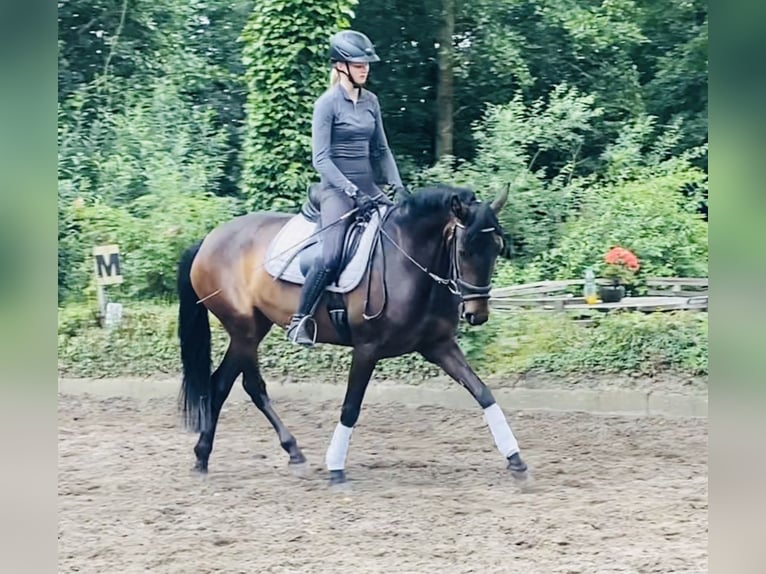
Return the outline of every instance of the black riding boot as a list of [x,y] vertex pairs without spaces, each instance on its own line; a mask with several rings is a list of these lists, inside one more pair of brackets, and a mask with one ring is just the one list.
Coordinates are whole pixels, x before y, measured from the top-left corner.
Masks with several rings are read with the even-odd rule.
[[310,347],[315,344],[316,336],[316,324],[312,317],[317,303],[327,285],[331,282],[330,274],[322,267],[316,267],[311,270],[306,278],[301,295],[301,299],[297,313],[292,316],[287,331],[287,338],[293,343]]

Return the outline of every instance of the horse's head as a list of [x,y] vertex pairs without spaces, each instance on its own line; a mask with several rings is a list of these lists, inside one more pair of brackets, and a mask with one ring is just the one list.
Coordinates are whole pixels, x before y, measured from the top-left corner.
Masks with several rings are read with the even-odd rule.
[[489,204],[455,193],[451,199],[451,210],[454,218],[447,229],[452,270],[451,274],[463,303],[463,316],[470,325],[481,325],[489,319],[489,294],[491,287],[491,278],[498,255],[507,253],[506,241],[497,216],[507,201],[508,187]]

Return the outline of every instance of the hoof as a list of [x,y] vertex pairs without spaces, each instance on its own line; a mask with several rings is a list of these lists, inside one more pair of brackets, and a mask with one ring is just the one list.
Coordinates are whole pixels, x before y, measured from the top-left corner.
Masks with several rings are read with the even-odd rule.
[[297,465],[304,464],[306,463],[306,459],[304,455],[300,451],[296,453],[291,455],[289,460],[289,464],[292,465]]
[[331,470],[329,480],[329,486],[336,489],[342,489],[348,486],[348,482],[344,470]]
[[535,489],[534,481],[527,465],[523,461],[518,453],[516,453],[508,458],[508,464],[507,468],[510,472],[516,484],[522,493],[526,493],[533,492]]
[[529,471],[527,466],[521,458],[519,453],[515,453],[508,458],[508,463],[507,467],[514,479],[521,481],[526,480],[529,476]]
[[205,475],[208,473],[208,465],[207,461],[202,461],[198,460],[193,467],[192,472],[196,474]]

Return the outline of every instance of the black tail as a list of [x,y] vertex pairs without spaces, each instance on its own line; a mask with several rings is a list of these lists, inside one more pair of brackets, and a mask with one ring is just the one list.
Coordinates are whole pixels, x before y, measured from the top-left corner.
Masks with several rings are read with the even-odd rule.
[[211,374],[211,336],[208,312],[204,305],[196,303],[199,299],[192,286],[190,276],[191,267],[201,245],[201,241],[186,250],[182,256],[178,266],[177,288],[179,299],[178,334],[180,343],[183,374],[182,385],[179,397],[179,406],[186,428],[193,431],[204,432],[209,430],[211,422],[210,412]]

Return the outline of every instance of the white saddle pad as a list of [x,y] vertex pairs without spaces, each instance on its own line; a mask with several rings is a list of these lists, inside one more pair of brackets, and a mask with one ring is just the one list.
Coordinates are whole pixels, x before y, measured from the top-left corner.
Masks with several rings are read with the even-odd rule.
[[[310,249],[317,257],[322,253],[317,240],[321,241],[321,234],[308,239],[319,227],[318,223],[309,222],[301,213],[292,217],[277,234],[268,247],[265,268],[272,277],[296,284],[303,284],[305,279],[302,269],[301,261],[303,249]],[[366,223],[355,254],[342,271],[336,283],[329,285],[327,290],[344,294],[354,289],[361,281],[365,273],[371,252],[374,237],[381,220],[388,208],[380,205],[379,212],[373,212],[370,221]]]

